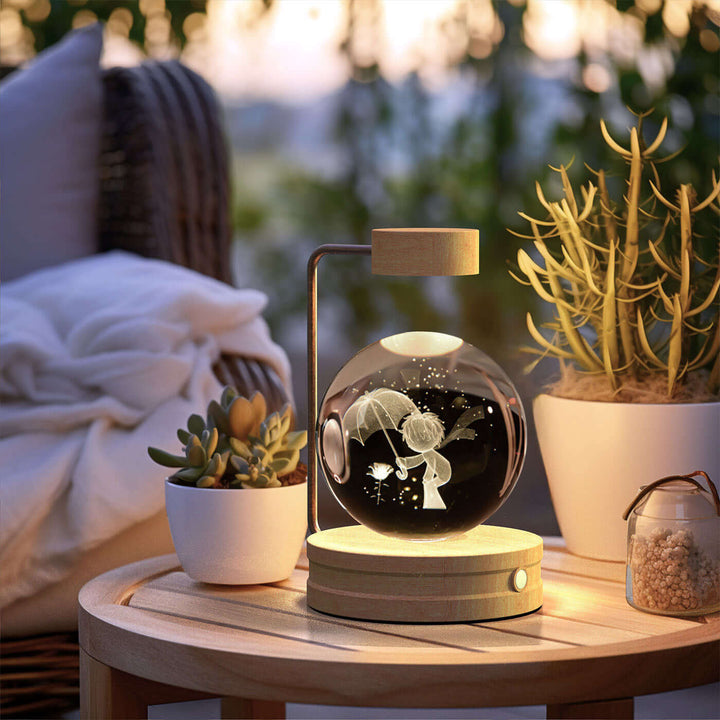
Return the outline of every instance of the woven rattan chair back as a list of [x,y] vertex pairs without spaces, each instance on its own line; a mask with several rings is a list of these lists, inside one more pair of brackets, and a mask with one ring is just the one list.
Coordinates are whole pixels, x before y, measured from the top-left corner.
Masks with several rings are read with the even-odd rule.
[[[101,250],[120,249],[173,262],[226,282],[231,282],[230,261],[231,232],[228,157],[222,127],[220,106],[212,90],[200,76],[176,61],[146,63],[134,68],[113,68],[105,72],[105,112],[100,174],[99,244]],[[271,409],[279,409],[287,399],[286,391],[272,368],[253,360],[251,348],[245,358],[222,358],[214,369],[221,383],[234,385],[241,393],[263,392]]]
[[217,101],[206,83],[192,71],[175,61],[162,63],[148,63],[132,68],[116,68],[106,71],[104,78],[106,95],[101,167],[99,237],[101,250],[119,248],[171,261],[230,283],[229,258],[230,236],[227,157]]

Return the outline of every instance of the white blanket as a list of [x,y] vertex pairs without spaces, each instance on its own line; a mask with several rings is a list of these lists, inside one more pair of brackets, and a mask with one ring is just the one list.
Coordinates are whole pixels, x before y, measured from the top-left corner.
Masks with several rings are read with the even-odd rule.
[[271,363],[289,388],[289,367],[285,353],[272,341],[261,313],[267,298],[254,290],[237,290],[178,266],[116,252],[54,267],[5,284],[0,289],[0,553],[0,608],[66,576],[81,553],[163,509],[163,478],[169,473],[148,459],[147,445],[180,449],[175,433],[193,411],[202,413],[210,399],[218,396],[221,389],[210,368],[221,352],[235,352]]

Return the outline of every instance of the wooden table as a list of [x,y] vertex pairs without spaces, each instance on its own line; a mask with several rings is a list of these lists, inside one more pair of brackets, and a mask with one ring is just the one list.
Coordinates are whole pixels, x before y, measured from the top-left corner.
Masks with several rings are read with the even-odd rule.
[[81,705],[83,718],[147,718],[147,705],[223,696],[223,717],[284,718],[284,702],[385,707],[478,707],[547,704],[549,718],[633,717],[633,696],[696,686],[718,680],[720,673],[720,613],[702,618],[678,619],[642,613],[625,604],[624,565],[570,556],[559,539],[546,539],[543,563],[544,605],[537,613],[501,621],[439,625],[406,625],[351,621],[308,610],[305,599],[306,557],[288,581],[266,586],[225,587],[196,584],[179,569],[176,556],[164,556],[111,571],[88,583],[80,593]]

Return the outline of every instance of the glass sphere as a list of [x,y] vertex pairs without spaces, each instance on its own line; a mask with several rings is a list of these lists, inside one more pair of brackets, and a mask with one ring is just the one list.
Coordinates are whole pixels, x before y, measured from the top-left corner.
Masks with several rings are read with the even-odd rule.
[[509,496],[522,468],[526,444],[525,415],[518,393],[504,371],[485,353],[456,337],[433,332],[409,332],[385,338],[361,350],[338,372],[324,396],[318,418],[318,448],[320,461],[334,497],[358,522],[382,534],[414,540],[438,540],[466,532],[486,520]]

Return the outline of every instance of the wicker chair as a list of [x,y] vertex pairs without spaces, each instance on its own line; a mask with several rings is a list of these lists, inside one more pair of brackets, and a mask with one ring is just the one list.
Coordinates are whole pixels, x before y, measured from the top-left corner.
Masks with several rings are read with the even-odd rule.
[[[99,250],[122,249],[180,264],[229,283],[230,232],[228,162],[217,100],[207,83],[179,62],[150,62],[134,68],[114,68],[104,72],[105,112],[100,167]],[[0,717],[50,717],[78,706],[78,640],[75,632],[2,639]],[[222,356],[213,370],[223,384],[232,384],[245,395],[259,389],[267,398],[269,409],[279,409],[287,399],[287,393],[274,369],[250,357]]]

